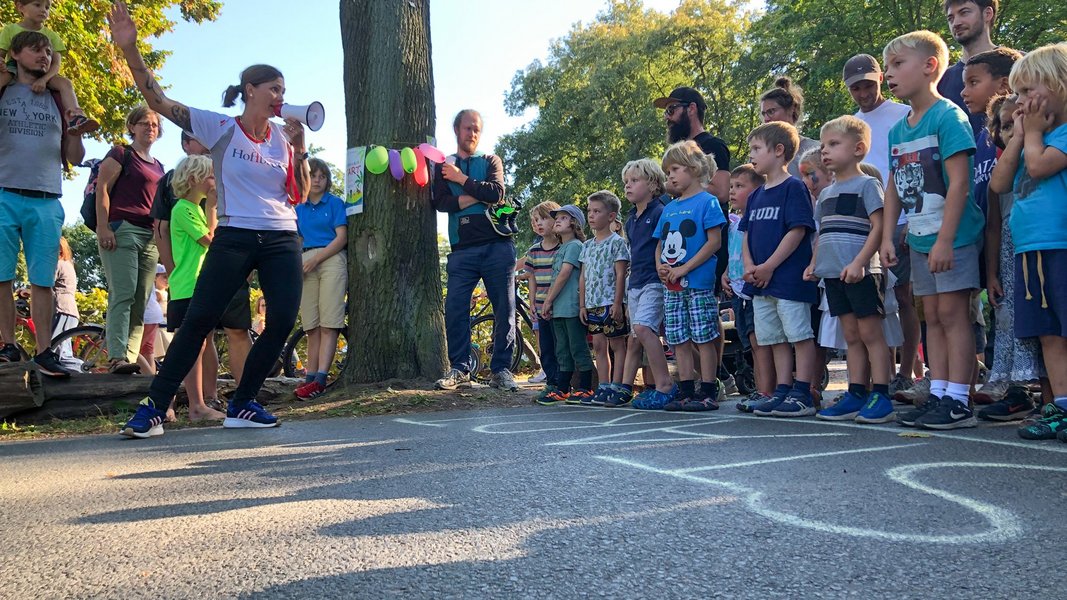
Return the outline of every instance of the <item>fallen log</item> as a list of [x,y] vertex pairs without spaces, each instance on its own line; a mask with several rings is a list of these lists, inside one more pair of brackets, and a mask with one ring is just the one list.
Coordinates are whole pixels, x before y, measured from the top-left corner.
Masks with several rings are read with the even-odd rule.
[[[28,363],[0,364],[0,418],[17,417],[20,422],[30,423],[56,419],[67,419],[116,414],[122,410],[128,410],[147,395],[153,377],[141,375],[89,374],[76,374],[68,378],[53,378],[42,376]],[[304,380],[280,377],[266,380],[256,399],[262,404],[275,404],[286,401],[291,397],[293,389]],[[219,379],[218,388],[221,397],[228,398],[237,387],[233,379]],[[177,396],[179,405],[188,403],[184,388],[180,388]]]

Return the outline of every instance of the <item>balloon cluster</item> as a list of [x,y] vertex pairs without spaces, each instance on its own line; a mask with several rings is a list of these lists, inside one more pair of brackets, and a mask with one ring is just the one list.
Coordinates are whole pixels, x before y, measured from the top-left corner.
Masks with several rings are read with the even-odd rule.
[[414,148],[406,147],[399,150],[387,148],[383,146],[373,146],[367,153],[365,161],[366,169],[373,174],[381,174],[388,170],[397,181],[402,180],[406,174],[412,174],[415,183],[423,187],[429,182],[429,173],[427,161],[435,163],[441,163],[445,161],[445,155],[434,146],[428,143],[423,143]]

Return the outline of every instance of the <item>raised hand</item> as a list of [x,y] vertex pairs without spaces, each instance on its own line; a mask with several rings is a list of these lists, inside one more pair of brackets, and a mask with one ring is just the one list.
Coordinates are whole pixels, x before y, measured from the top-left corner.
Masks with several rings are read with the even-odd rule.
[[129,13],[126,5],[123,0],[116,0],[113,4],[108,19],[113,41],[117,45],[121,48],[128,48],[136,45],[137,37],[137,29]]

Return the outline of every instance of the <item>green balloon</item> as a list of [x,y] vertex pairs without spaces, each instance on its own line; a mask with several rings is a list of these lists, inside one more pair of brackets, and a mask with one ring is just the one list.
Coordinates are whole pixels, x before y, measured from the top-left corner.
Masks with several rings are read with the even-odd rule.
[[388,154],[388,150],[382,146],[374,146],[367,154],[365,161],[366,169],[373,174],[383,174],[388,168],[389,159]]
[[413,149],[409,147],[406,147],[401,150],[400,155],[401,163],[404,171],[409,174],[415,172],[417,165],[417,158]]

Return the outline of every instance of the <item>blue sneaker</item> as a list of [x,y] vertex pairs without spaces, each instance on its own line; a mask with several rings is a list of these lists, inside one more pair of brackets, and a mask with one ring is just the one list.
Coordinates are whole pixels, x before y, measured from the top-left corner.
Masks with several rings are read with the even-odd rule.
[[856,418],[864,407],[866,403],[866,399],[850,392],[846,392],[837,403],[818,412],[815,417],[823,420],[832,421],[841,421],[852,420]]
[[610,394],[605,397],[603,405],[608,408],[612,408],[621,407],[631,403],[634,397],[632,393],[622,389],[614,389]]
[[771,413],[772,416],[781,418],[802,417],[811,416],[816,414],[813,400],[810,393],[801,391],[793,390],[786,397]]
[[754,408],[771,399],[758,391],[755,391],[746,397],[738,401],[735,406],[739,411],[747,413],[753,412]]
[[635,398],[631,405],[634,409],[649,410],[663,410],[666,405],[671,402],[678,393],[678,389],[676,385],[668,395],[657,390],[652,390],[645,398]]
[[606,398],[615,390],[607,386],[601,385],[597,389],[593,395],[581,398],[581,404],[586,405],[603,406]]
[[856,417],[854,422],[861,423],[876,424],[887,423],[895,421],[895,412],[890,398],[881,394],[873,391],[868,397],[867,401]]
[[151,400],[147,397],[139,403],[137,410],[120,432],[123,436],[142,439],[164,435],[163,424],[167,413],[156,410]]
[[256,401],[251,401],[246,404],[238,405],[232,399],[228,405],[226,418],[223,423],[223,428],[267,428],[279,426],[278,419],[267,411]]
[[768,399],[760,404],[752,408],[752,413],[758,416],[770,416],[785,400],[787,396],[776,393]]

